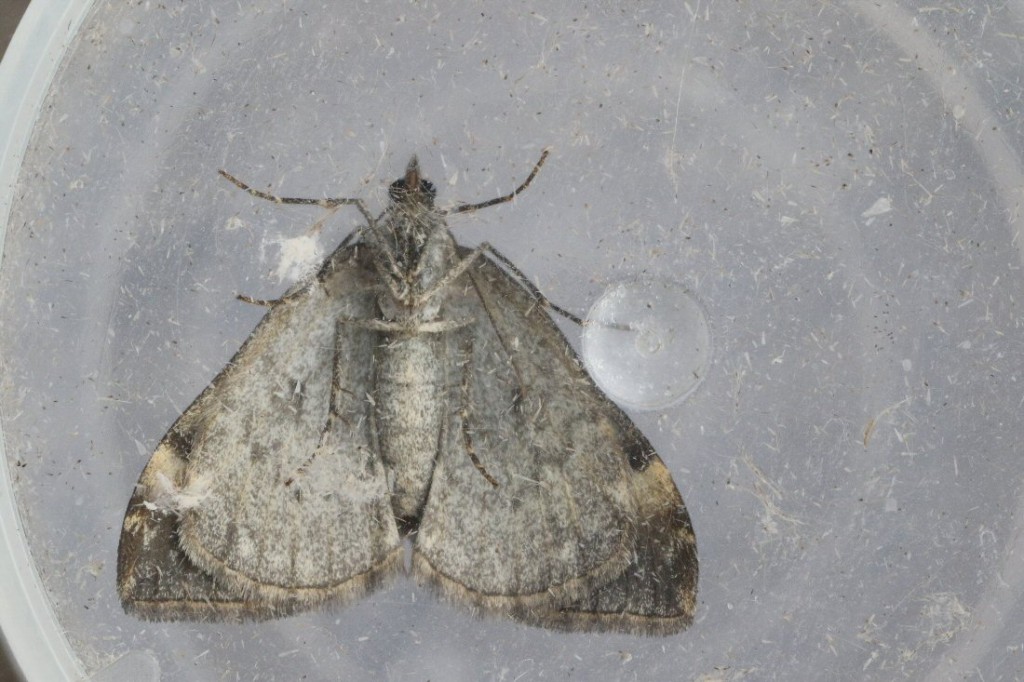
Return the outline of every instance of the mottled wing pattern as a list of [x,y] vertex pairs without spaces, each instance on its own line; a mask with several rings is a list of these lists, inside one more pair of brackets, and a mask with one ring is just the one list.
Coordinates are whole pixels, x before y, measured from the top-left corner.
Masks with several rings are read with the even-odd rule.
[[119,554],[119,583],[125,607],[150,618],[265,618],[294,612],[331,598],[360,596],[400,564],[400,540],[387,493],[386,478],[367,416],[367,397],[376,333],[346,321],[373,318],[378,279],[365,252],[346,246],[335,252],[312,283],[276,302],[255,331],[224,370],[169,430],[143,473],[125,519]]
[[452,288],[449,315],[475,321],[455,342],[452,355],[460,358],[461,381],[445,443],[441,449],[416,540],[414,564],[418,574],[450,597],[536,625],[574,630],[619,630],[659,635],[680,630],[693,620],[697,576],[696,544],[688,513],[667,469],[637,427],[597,388],[535,294],[490,260],[482,259]]

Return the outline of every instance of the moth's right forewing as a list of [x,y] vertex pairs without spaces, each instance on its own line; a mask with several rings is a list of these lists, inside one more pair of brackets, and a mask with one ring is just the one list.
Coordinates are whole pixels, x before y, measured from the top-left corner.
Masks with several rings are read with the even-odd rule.
[[[369,385],[376,333],[345,321],[372,318],[377,284],[366,254],[350,246],[334,254],[317,279],[305,289],[278,301],[229,364],[174,425],[154,456],[154,462],[174,462],[173,489],[180,503],[174,511],[172,548],[183,551],[186,562],[230,594],[243,595],[254,610],[284,608],[361,595],[398,566],[401,544],[388,500],[384,468],[373,446],[366,397],[359,389]],[[129,526],[140,528],[140,517],[158,494],[164,478],[144,474],[134,506],[129,510],[122,538],[123,566],[138,566],[140,546]],[[122,576],[122,599],[128,604],[133,599],[131,570]],[[162,518],[159,532],[166,532],[172,523]]]
[[652,452],[643,468],[632,472],[629,477],[637,522],[631,529],[631,560],[628,567],[612,580],[584,595],[561,604],[532,607],[524,605],[513,610],[512,617],[530,624],[569,630],[598,631],[621,631],[649,635],[666,635],[680,631],[692,623],[695,612],[698,571],[696,540],[689,516],[682,499],[668,471],[660,459]]
[[[449,402],[462,405],[441,451],[416,544],[415,564],[419,574],[449,596],[538,625],[579,630],[621,630],[654,635],[681,629],[692,619],[697,567],[694,535],[682,499],[663,464],[631,421],[597,389],[563,336],[530,290],[491,261],[482,261],[467,273],[468,283],[450,301],[459,316],[475,321],[464,334],[467,361],[455,370],[469,390]],[[498,485],[493,486],[471,462],[470,450]]]

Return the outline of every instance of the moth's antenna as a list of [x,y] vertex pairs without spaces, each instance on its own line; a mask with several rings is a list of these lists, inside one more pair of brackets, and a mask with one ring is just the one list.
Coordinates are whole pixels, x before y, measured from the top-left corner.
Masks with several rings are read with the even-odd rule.
[[239,180],[224,170],[218,170],[219,174],[238,187],[253,196],[279,204],[315,205],[327,209],[335,209],[340,206],[347,205],[352,205],[356,207],[371,226],[376,222],[361,199],[355,198],[324,198],[320,199],[287,197],[280,197],[256,189]]
[[538,161],[525,181],[517,188],[509,194],[476,204],[463,204],[444,212],[445,215],[450,215],[470,212],[496,205],[510,201],[525,190],[531,183],[536,176],[543,165],[550,152],[550,148],[545,148],[542,153]]

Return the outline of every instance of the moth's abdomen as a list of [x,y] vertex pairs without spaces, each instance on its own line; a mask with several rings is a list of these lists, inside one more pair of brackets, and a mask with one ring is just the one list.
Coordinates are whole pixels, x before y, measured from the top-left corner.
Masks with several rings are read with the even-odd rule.
[[386,340],[375,352],[374,411],[380,455],[387,468],[392,497],[392,504],[396,517],[411,522],[418,518],[429,488],[446,414],[446,372],[443,360],[445,338],[443,334],[421,334],[417,335],[397,335]]

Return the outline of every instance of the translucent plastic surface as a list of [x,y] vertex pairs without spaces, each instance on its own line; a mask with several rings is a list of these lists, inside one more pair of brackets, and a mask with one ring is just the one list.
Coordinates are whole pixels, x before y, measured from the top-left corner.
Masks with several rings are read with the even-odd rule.
[[[12,195],[0,280],[3,438],[25,539],[52,606],[84,668],[114,680],[150,673],[164,680],[285,679],[758,679],[1013,679],[1024,667],[1024,562],[1022,475],[1021,186],[1024,7],[1019,3],[806,2],[414,3],[403,2],[100,3],[83,24],[44,102]],[[666,463],[687,502],[697,533],[702,575],[696,623],[668,639],[555,633],[494,619],[477,620],[404,579],[350,606],[253,625],[153,624],[124,615],[115,594],[115,557],[122,516],[139,474],[162,434],[244,341],[263,313],[234,295],[279,296],[313,254],[327,252],[360,222],[356,210],[342,209],[315,235],[306,234],[323,212],[257,201],[218,177],[218,168],[285,196],[362,196],[375,212],[414,152],[444,205],[485,200],[513,189],[548,145],[554,152],[531,188],[513,203],[450,220],[462,244],[492,243],[557,304],[582,316],[607,289],[621,282],[673,282],[699,303],[715,342],[696,391],[666,407],[629,412]],[[568,337],[578,346],[582,330],[562,320]]]

